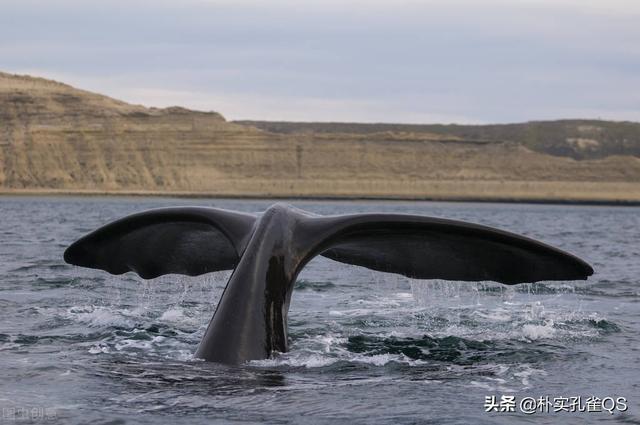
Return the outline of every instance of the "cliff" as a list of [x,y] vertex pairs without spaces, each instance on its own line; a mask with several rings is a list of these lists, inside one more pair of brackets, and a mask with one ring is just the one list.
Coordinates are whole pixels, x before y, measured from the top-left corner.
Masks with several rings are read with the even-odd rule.
[[566,156],[578,159],[594,159],[617,155],[625,155],[640,156],[640,122],[617,122],[600,120],[566,119],[554,121],[537,121],[515,124],[468,125],[448,124],[386,124],[294,122],[236,121],[240,124],[249,125],[269,131],[284,134],[317,133],[328,134],[340,133],[367,134],[382,132],[397,132],[435,135],[458,138],[467,140],[492,141],[502,140],[517,143],[537,152],[560,156]]
[[[227,196],[344,197],[639,202],[640,198],[640,159],[634,149],[639,139],[625,133],[623,144],[605,136],[597,139],[598,153],[590,151],[594,132],[603,135],[604,131],[590,129],[591,133],[577,137],[565,132],[551,140],[576,139],[574,153],[539,147],[544,145],[486,132],[461,130],[447,126],[422,126],[342,124],[328,130],[325,124],[227,122],[219,113],[193,111],[177,107],[162,109],[133,105],[44,79],[0,73],[0,192],[9,193],[138,193]],[[581,149],[588,154],[575,155]]]

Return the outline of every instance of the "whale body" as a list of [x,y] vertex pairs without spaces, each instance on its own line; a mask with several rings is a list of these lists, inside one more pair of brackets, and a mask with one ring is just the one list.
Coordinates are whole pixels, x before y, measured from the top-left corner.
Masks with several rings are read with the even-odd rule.
[[484,226],[452,220],[405,214],[354,214],[319,216],[279,202],[258,215],[207,207],[181,207],[156,209],[132,215],[106,225],[74,242],[64,253],[65,262],[75,265],[105,270],[113,275],[133,271],[146,280],[170,273],[194,276],[221,270],[233,270],[213,316],[195,355],[203,360],[232,364],[271,357],[273,352],[287,352],[287,318],[292,291],[297,275],[312,258],[319,255],[341,262],[420,279],[439,279],[459,281],[494,281],[509,285],[528,282],[559,280],[585,280],[594,270],[584,261],[566,252],[526,237]]

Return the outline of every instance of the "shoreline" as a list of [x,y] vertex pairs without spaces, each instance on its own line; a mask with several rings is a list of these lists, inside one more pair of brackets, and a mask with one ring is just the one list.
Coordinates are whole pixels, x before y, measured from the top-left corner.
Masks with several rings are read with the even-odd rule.
[[522,204],[565,205],[610,206],[632,207],[640,205],[640,200],[634,199],[614,199],[582,198],[566,199],[550,197],[548,198],[532,196],[489,196],[429,195],[419,196],[397,195],[393,196],[369,195],[315,195],[295,194],[289,195],[220,193],[210,192],[166,191],[138,190],[112,190],[108,191],[92,190],[23,189],[0,189],[0,197],[84,197],[88,198],[101,197],[123,197],[197,199],[269,200],[340,201],[356,201],[417,202],[488,203]]

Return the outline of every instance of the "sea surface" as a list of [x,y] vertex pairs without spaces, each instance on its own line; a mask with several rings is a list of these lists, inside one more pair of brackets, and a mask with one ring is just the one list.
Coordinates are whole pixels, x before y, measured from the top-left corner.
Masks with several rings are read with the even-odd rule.
[[[231,272],[222,272],[196,277],[170,275],[146,281],[131,273],[119,276],[64,264],[62,252],[74,240],[109,221],[150,208],[180,205],[205,205],[252,212],[263,211],[271,201],[143,198],[1,197],[0,208],[0,423],[157,424],[264,423],[359,424],[608,423],[640,423],[640,207],[623,207],[471,203],[290,201],[297,207],[322,214],[383,211],[420,214],[469,221],[520,233],[556,246],[587,260],[597,272],[588,281],[529,284],[509,287],[498,284],[414,280],[316,258],[301,272],[295,287],[289,317],[290,351],[270,359],[233,367],[204,362],[192,357]],[[604,405],[603,411],[553,412],[564,404],[563,397],[592,410]],[[523,412],[521,401],[532,396],[536,401],[534,412]]]

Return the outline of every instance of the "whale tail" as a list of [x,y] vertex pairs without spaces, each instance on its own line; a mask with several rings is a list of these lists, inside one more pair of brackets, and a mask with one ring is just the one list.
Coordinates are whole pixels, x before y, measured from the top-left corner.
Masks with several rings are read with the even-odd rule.
[[235,364],[254,359],[268,358],[274,351],[287,351],[287,316],[294,280],[306,263],[316,255],[380,271],[401,274],[412,278],[475,281],[489,280],[510,284],[548,280],[585,279],[594,272],[587,263],[572,255],[528,238],[482,226],[449,220],[398,214],[362,214],[322,217],[281,205],[275,205],[259,216],[209,208],[171,208],[154,210],[130,216],[107,225],[78,240],[65,251],[64,258],[68,263],[105,270],[116,275],[132,270],[145,279],[172,273],[194,276],[219,270],[234,269],[195,356],[211,361]]
[[[341,262],[420,279],[438,279],[462,281],[494,281],[506,284],[556,280],[581,280],[593,274],[593,269],[584,261],[566,252],[526,237],[484,226],[451,220],[401,214],[359,214],[335,216],[317,216],[308,214],[299,223],[301,236],[295,241],[302,253],[300,267],[314,256],[319,255]],[[184,207],[156,209],[132,215],[111,223],[83,237],[67,248],[63,256],[67,263],[85,267],[101,269],[113,274],[121,274],[131,270],[147,280],[170,273],[194,276],[216,271],[235,269],[256,225],[257,215],[213,208]]]

